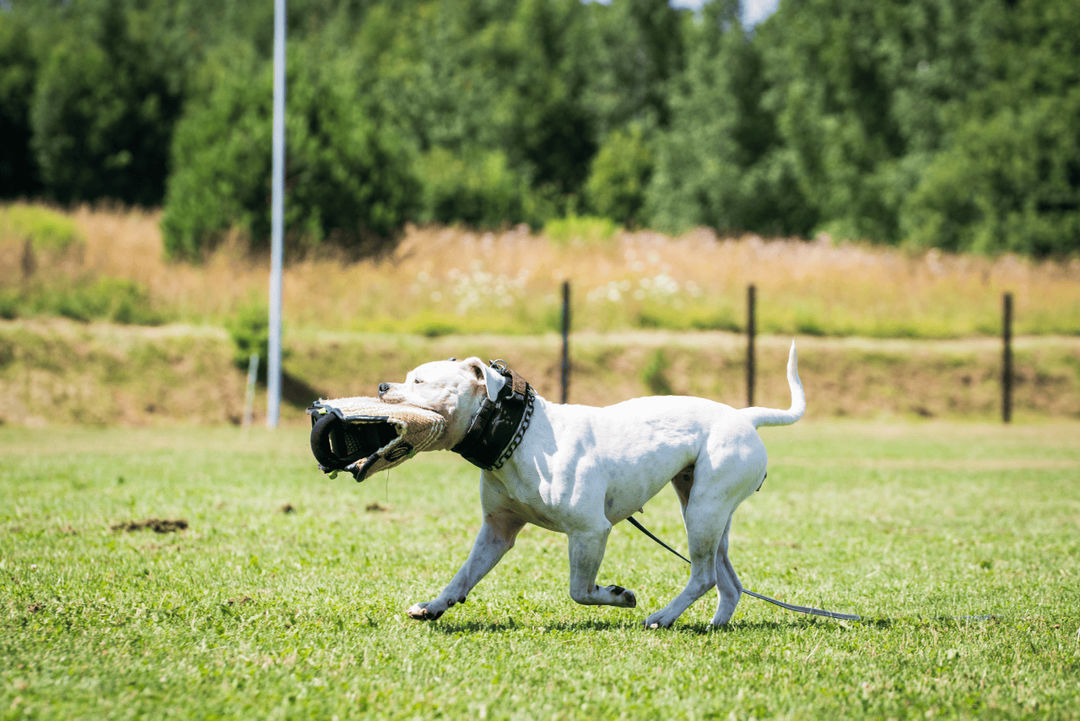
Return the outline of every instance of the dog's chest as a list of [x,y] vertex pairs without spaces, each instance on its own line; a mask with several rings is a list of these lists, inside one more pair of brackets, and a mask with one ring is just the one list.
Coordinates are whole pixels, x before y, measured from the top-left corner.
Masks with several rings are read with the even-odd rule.
[[547,504],[539,495],[530,498],[520,499],[504,494],[503,506],[518,517],[527,522],[546,529],[558,532],[565,532],[567,528],[565,515],[558,507]]

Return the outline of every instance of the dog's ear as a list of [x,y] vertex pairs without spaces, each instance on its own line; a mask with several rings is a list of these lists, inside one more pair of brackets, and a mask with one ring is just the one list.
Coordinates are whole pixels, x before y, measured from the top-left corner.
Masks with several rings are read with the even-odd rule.
[[496,401],[500,392],[507,382],[506,378],[500,373],[481,361],[479,358],[471,358],[465,361],[472,373],[476,376],[477,380],[485,384],[488,399],[492,402]]

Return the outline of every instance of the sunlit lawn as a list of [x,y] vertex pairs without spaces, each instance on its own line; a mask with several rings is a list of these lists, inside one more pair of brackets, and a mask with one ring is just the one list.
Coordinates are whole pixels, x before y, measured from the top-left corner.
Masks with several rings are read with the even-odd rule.
[[[315,471],[304,430],[0,430],[0,718],[591,718],[1075,718],[1080,704],[1080,425],[1025,426],[810,423],[763,432],[772,458],[767,483],[736,513],[731,558],[746,587],[798,603],[863,614],[875,620],[853,623],[806,618],[744,597],[728,630],[709,629],[714,597],[700,600],[671,631],[644,631],[640,622],[680,590],[687,574],[682,563],[624,524],[614,530],[600,579],[636,590],[640,606],[629,610],[577,606],[568,598],[565,537],[533,527],[468,600],[432,624],[415,623],[402,613],[411,603],[433,598],[465,557],[479,521],[476,473],[456,455],[431,453],[359,486],[343,475],[332,481]],[[666,490],[645,509],[644,522],[676,547],[686,547],[674,494]],[[153,518],[188,521],[187,529],[169,533],[111,530],[114,525]],[[993,614],[989,622],[936,617]]]

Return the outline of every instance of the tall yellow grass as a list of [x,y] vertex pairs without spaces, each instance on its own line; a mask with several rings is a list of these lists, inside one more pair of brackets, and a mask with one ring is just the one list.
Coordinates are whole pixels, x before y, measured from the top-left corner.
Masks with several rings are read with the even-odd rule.
[[[603,243],[550,242],[522,227],[492,234],[444,227],[409,227],[394,253],[382,259],[348,262],[330,254],[289,263],[284,276],[284,318],[289,329],[365,331],[536,333],[557,328],[561,281],[572,281],[574,328],[602,331],[640,327],[697,328],[738,328],[744,324],[746,287],[753,282],[758,288],[758,324],[764,332],[840,335],[950,337],[998,333],[1002,292],[1014,293],[1018,334],[1080,334],[1080,260],[1039,262],[1013,256],[991,258],[834,243],[823,237],[812,242],[744,236],[724,239],[703,228],[675,238],[651,232],[619,232]],[[217,324],[246,304],[266,302],[269,263],[228,243],[200,264],[167,261],[163,254],[158,212],[82,207],[69,214],[86,240],[80,272],[129,279],[146,287],[154,304],[172,320]],[[4,286],[16,280],[3,276]]]

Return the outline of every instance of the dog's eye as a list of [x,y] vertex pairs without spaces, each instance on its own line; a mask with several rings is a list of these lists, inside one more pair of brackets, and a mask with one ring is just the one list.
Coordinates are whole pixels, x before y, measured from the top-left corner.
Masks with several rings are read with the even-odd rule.
[[414,384],[420,384],[424,382],[424,381],[418,378],[417,378],[413,380]]

